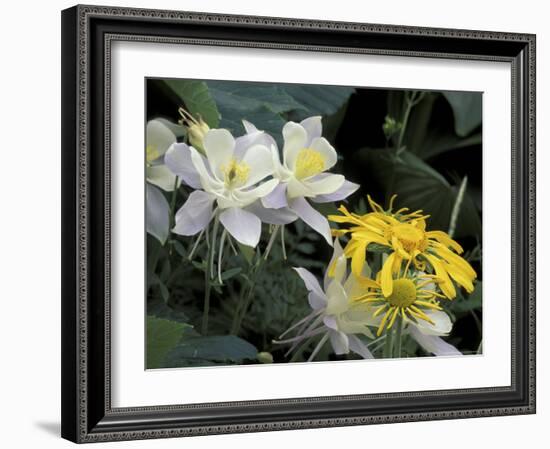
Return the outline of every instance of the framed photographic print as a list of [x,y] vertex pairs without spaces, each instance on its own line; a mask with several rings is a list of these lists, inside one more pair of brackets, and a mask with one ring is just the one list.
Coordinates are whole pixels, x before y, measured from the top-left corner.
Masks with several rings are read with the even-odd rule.
[[535,39],[533,35],[89,6],[76,6],[62,12],[63,153],[62,436],[76,442],[87,442],[535,413]]

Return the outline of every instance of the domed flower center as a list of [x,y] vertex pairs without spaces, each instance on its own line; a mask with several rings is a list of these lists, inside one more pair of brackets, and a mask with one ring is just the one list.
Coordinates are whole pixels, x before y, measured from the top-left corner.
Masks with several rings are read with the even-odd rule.
[[227,187],[234,187],[243,185],[248,179],[250,171],[250,167],[247,163],[243,162],[237,162],[234,158],[228,164],[221,167],[221,170],[224,175],[224,181]]
[[407,252],[411,252],[416,249],[423,252],[426,248],[427,240],[426,242],[425,234],[422,230],[410,224],[405,223],[392,226],[391,230],[391,234],[397,238]]
[[295,175],[297,179],[302,179],[310,177],[320,173],[324,170],[325,162],[323,155],[317,151],[310,148],[304,148],[299,151],[296,159],[295,170]]
[[402,279],[393,280],[393,289],[391,295],[387,297],[387,301],[393,306],[404,308],[406,308],[413,304],[416,300],[416,287],[413,281],[409,279],[402,278]]

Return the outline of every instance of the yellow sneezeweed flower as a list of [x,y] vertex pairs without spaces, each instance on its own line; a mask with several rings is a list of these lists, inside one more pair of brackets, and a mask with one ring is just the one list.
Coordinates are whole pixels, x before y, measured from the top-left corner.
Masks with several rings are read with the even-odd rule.
[[199,116],[198,120],[195,118],[187,111],[184,108],[180,107],[178,111],[181,117],[179,123],[186,127],[188,135],[189,142],[193,147],[199,151],[204,154],[205,150],[203,144],[204,138],[206,134],[210,129],[207,123],[203,121],[202,117]]
[[447,333],[449,331],[450,321],[446,313],[442,312],[438,299],[446,297],[434,290],[437,280],[436,276],[418,272],[414,274],[409,271],[410,260],[404,271],[398,276],[390,278],[392,287],[390,295],[384,294],[381,281],[382,272],[378,273],[376,280],[369,279],[365,281],[363,285],[367,286],[367,292],[353,298],[354,302],[365,303],[374,308],[373,319],[381,315],[381,319],[378,325],[377,336],[381,336],[382,331],[391,329],[398,317],[402,318],[404,324],[409,323],[417,325],[423,321],[429,323],[435,332]]
[[385,297],[391,296],[393,289],[392,275],[399,272],[403,261],[412,261],[416,270],[423,271],[431,267],[439,279],[440,288],[447,298],[452,299],[456,297],[456,290],[452,280],[471,293],[474,289],[473,280],[478,276],[469,263],[459,255],[463,253],[463,248],[446,233],[442,231],[426,231],[426,220],[429,216],[423,214],[421,210],[410,212],[408,208],[403,208],[393,212],[394,194],[387,211],[368,197],[372,212],[362,215],[351,213],[343,205],[338,208],[342,215],[329,215],[329,220],[338,223],[352,225],[348,229],[336,230],[335,235],[349,234],[351,238],[344,250],[347,257],[352,259],[352,271],[357,277],[362,278],[362,273],[366,260],[367,247],[371,244],[377,244],[391,251],[384,263],[381,272],[381,286]]

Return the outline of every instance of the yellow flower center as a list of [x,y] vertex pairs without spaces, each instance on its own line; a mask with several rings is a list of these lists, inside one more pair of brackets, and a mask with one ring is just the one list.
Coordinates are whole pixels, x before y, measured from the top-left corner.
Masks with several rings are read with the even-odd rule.
[[157,147],[154,145],[148,144],[146,148],[146,161],[149,163],[155,160],[160,157],[160,154]]
[[406,308],[413,304],[416,300],[416,286],[412,280],[404,278],[400,278],[402,279],[393,280],[393,289],[391,294],[386,300],[393,306],[397,307]]
[[390,240],[394,236],[397,238],[405,250],[409,253],[416,249],[422,252],[427,248],[427,240],[424,231],[410,224],[402,223],[388,228],[386,237]]
[[313,176],[323,171],[325,166],[325,160],[322,154],[310,148],[304,148],[299,151],[297,156],[295,170],[295,175],[297,179],[302,179]]
[[228,164],[221,167],[221,170],[224,174],[224,179],[226,186],[233,186],[240,185],[244,184],[247,180],[249,176],[250,171],[250,167],[247,163],[243,162],[238,163],[234,158]]

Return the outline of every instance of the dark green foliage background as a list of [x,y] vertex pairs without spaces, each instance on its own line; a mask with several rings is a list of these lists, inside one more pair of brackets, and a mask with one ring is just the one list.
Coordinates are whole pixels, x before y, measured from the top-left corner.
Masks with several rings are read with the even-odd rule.
[[[298,121],[313,115],[323,115],[323,136],[333,144],[339,155],[338,164],[332,171],[341,173],[362,186],[346,203],[351,210],[367,212],[365,197],[367,193],[384,206],[393,192],[398,194],[396,205],[423,210],[430,215],[429,228],[447,231],[459,187],[465,181],[466,189],[459,211],[454,237],[465,249],[467,258],[478,274],[476,289],[469,297],[463,292],[452,302],[443,302],[455,323],[448,341],[465,353],[481,352],[482,294],[481,248],[482,188],[482,94],[465,92],[422,92],[421,100],[411,111],[398,149],[399,131],[389,138],[382,128],[387,117],[403,122],[409,93],[403,90],[307,85],[216,81],[148,79],[147,84],[147,120],[160,117],[176,122],[179,118],[178,107],[183,106],[195,116],[200,115],[210,126],[227,128],[235,135],[244,134],[241,119],[248,120],[275,137],[282,149],[281,128],[287,120]],[[199,335],[204,290],[205,248],[201,248],[190,263],[187,257],[194,240],[171,234],[164,247],[151,236],[147,236],[147,368],[250,363],[304,361],[310,353],[316,341],[289,358],[284,355],[286,348],[272,342],[287,328],[308,313],[307,294],[302,282],[290,267],[303,266],[321,277],[333,251],[317,234],[300,221],[287,227],[286,236],[288,259],[284,261],[280,245],[275,245],[256,285],[254,298],[237,336],[228,334],[240,291],[248,285],[249,261],[226,250],[223,286],[214,283],[208,335]],[[173,197],[167,193],[167,200],[174,203],[176,211],[184,203],[191,190],[184,186]],[[328,343],[315,360],[331,360],[355,358],[353,354],[343,357],[334,356]],[[411,339],[404,342],[404,355],[409,356],[426,355]],[[337,203],[317,206],[323,214],[334,212]],[[265,247],[266,241],[262,240],[257,251]]]

